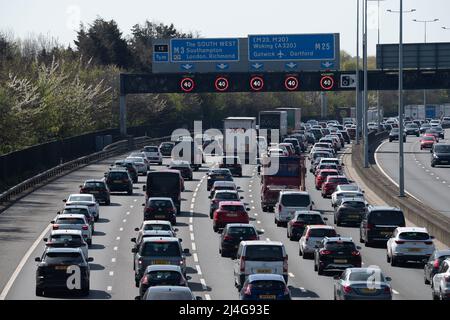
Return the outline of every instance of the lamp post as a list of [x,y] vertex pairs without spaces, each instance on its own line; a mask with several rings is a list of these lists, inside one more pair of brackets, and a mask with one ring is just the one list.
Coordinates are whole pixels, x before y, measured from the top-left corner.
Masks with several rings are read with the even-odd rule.
[[360,122],[361,116],[361,101],[360,78],[360,56],[359,51],[360,43],[359,45],[360,29],[360,0],[356,0],[357,4],[357,24],[356,31],[357,29],[356,44],[356,137],[355,141],[357,145],[359,144],[360,136],[361,120]]
[[[424,43],[427,43],[427,24],[439,21],[439,19],[435,18],[437,19],[425,20],[421,20],[413,19],[414,22],[423,23],[424,25]],[[427,97],[426,93],[426,89],[424,89],[423,92],[423,100],[424,108],[426,108]]]
[[400,18],[399,21],[399,79],[398,99],[399,103],[398,107],[399,119],[399,197],[405,197],[404,184],[404,159],[403,132],[404,134],[403,123],[404,114],[403,107],[403,14],[413,12],[417,10],[413,9],[408,11],[403,11],[403,0],[399,0],[400,4],[400,11],[387,10],[388,12],[393,13],[399,13]]
[[364,0],[364,30],[363,35],[364,33],[363,40],[363,58],[364,80],[364,88],[363,111],[364,111],[363,115],[364,119],[363,123],[364,141],[364,168],[369,168],[368,145],[369,147],[368,140],[368,81],[368,74],[367,41],[367,18],[368,12],[367,8],[368,0]]

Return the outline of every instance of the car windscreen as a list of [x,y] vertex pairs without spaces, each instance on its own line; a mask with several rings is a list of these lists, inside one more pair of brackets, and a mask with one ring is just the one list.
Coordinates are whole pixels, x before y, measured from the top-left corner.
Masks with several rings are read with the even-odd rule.
[[172,203],[170,201],[164,200],[151,200],[150,199],[149,204],[151,207],[166,208],[170,208],[172,207]]
[[214,199],[227,200],[239,200],[239,197],[237,193],[225,192],[217,192],[215,195]]
[[247,236],[252,236],[256,235],[255,229],[250,227],[230,227],[229,229],[228,227],[227,235],[238,236],[236,235]]
[[161,270],[157,271],[151,271],[151,272],[147,274],[150,282],[169,281],[179,283],[181,280],[181,275],[179,272],[173,271],[166,271]]
[[377,224],[386,225],[404,225],[405,221],[403,213],[400,211],[372,211],[370,214],[369,219],[369,223],[377,225]]
[[298,214],[297,217],[296,221],[303,222],[304,222],[307,224],[322,224],[324,223],[322,218],[320,215],[316,214]]
[[309,236],[312,237],[321,237],[319,238],[328,237],[332,237],[336,236],[336,231],[333,229],[310,229],[309,232]]
[[245,256],[246,260],[255,261],[283,261],[284,259],[282,247],[277,245],[249,245],[246,250]]
[[144,150],[144,152],[157,152],[159,151],[158,148],[159,147],[145,147]]
[[85,223],[84,219],[78,218],[72,218],[66,217],[68,218],[59,218],[56,220],[56,224],[76,224],[78,225],[85,224]]
[[215,190],[213,191],[222,190],[235,190],[235,188],[231,186],[219,186],[212,188]]
[[406,240],[429,240],[429,236],[427,233],[421,232],[403,232],[399,234],[399,239]]
[[366,282],[370,281],[371,282],[375,280],[378,282],[384,282],[385,280],[384,276],[383,275],[380,271],[374,270],[369,270],[365,271],[352,271],[348,277],[349,281],[355,281],[355,282],[359,281]]
[[86,201],[90,202],[93,201],[92,196],[88,195],[90,196],[70,196],[68,200],[68,201],[73,202],[82,201]]
[[68,243],[66,242],[75,243],[82,243],[82,239],[80,235],[61,234],[56,234],[51,236],[51,242],[58,243]]
[[260,290],[277,290],[275,291],[283,290],[285,289],[285,285],[282,281],[270,280],[259,280],[255,281],[252,281],[251,284],[253,289]]
[[326,248],[327,250],[336,251],[342,251],[346,252],[351,251],[355,251],[356,249],[356,247],[354,243],[353,242],[341,241],[330,241],[326,243]]
[[83,259],[80,253],[78,252],[48,252],[45,254],[44,261],[48,264],[78,264],[83,263]]
[[157,231],[161,230],[166,231],[170,231],[171,229],[171,227],[169,225],[165,224],[145,224],[143,230],[157,230]]
[[281,203],[283,206],[292,207],[306,207],[310,205],[311,199],[310,201],[310,196],[306,194],[286,194],[281,197]]
[[436,151],[434,152],[443,153],[450,153],[450,145],[435,145],[434,150]]
[[181,256],[181,253],[179,245],[177,242],[169,241],[170,242],[164,241],[156,242],[145,242],[141,247],[140,255],[145,256],[159,256],[172,257]]

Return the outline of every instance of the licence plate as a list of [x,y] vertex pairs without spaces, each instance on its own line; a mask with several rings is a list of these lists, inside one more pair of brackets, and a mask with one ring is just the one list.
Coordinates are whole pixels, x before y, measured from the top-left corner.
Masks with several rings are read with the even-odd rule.
[[170,264],[169,263],[168,261],[164,260],[155,260],[154,259],[153,264],[166,265]]
[[274,295],[259,295],[259,298],[262,299],[272,299],[272,300],[276,298],[276,296]]
[[334,263],[347,263],[347,260],[345,259],[336,259],[335,258]]
[[224,176],[218,176],[215,178],[220,179],[224,179]]
[[381,235],[388,236],[392,235],[392,232],[383,231],[385,232],[380,232]]
[[114,180],[113,183],[121,183],[121,180]]
[[347,217],[351,218],[356,219],[360,217],[359,215],[350,215]]
[[227,217],[236,217],[239,215],[235,214],[227,214]]
[[67,270],[68,266],[55,266],[55,270]]
[[257,271],[256,269],[257,273],[271,273],[271,269],[257,269]]
[[90,191],[91,194],[95,194],[99,193],[99,191]]
[[364,293],[373,293],[377,290],[374,288],[373,289],[367,288],[363,288],[361,291]]
[[410,248],[409,247],[408,252],[419,252],[423,250],[420,248]]
[[155,218],[158,219],[162,219],[166,217],[163,215],[156,215]]

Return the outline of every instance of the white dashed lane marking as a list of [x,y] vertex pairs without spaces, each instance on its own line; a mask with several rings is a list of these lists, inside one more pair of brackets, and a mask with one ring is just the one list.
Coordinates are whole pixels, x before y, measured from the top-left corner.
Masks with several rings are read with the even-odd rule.
[[120,240],[120,239],[119,235],[117,238],[116,236],[116,240]]
[[194,238],[194,234],[192,233],[190,233],[191,242],[192,241],[196,240]]
[[189,231],[191,231],[192,233],[193,229],[193,225],[189,225]]
[[194,262],[198,262],[198,257],[197,253],[193,253],[193,256]]
[[123,230],[122,226],[119,230],[119,231],[123,231]]
[[399,292],[394,289],[392,289],[392,292],[397,295],[399,295]]
[[116,251],[118,250],[118,247],[114,247],[113,250]]
[[112,272],[111,270],[109,273],[110,276],[113,276],[114,274],[113,270]]
[[200,282],[202,286],[203,290],[207,290],[207,286],[205,281],[202,277],[200,280]]
[[202,275],[202,273],[201,269],[199,265],[196,265],[197,274],[200,275]]
[[111,261],[111,262],[115,263],[116,262],[116,258],[112,258]]
[[289,277],[295,278],[293,277],[295,277],[293,273],[288,273]]
[[195,251],[196,251],[196,246],[194,242],[192,242],[191,246],[192,244],[192,250]]

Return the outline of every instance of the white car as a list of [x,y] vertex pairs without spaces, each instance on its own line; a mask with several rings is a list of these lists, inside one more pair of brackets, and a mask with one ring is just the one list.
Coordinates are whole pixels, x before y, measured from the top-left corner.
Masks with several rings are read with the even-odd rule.
[[144,146],[143,151],[143,152],[147,158],[150,163],[157,163],[160,165],[162,165],[163,159],[162,155],[159,150],[159,147],[157,146]]
[[150,161],[146,154],[147,153],[141,152],[133,152],[126,158],[129,158],[126,160],[130,161],[129,159],[132,158],[141,158],[143,162],[144,162],[147,167],[147,171],[150,170]]
[[318,246],[324,237],[335,237],[337,236],[335,228],[333,226],[323,225],[308,225],[305,229],[303,234],[299,241],[299,255],[306,259],[309,255],[311,258],[314,254],[317,244]]
[[333,208],[340,206],[342,198],[363,198],[364,200],[364,193],[357,191],[336,191],[332,194],[331,199],[331,204]]
[[431,287],[433,300],[450,300],[450,259],[448,258],[442,262],[440,267],[436,274],[433,276]]
[[86,259],[88,259],[88,245],[83,237],[81,230],[51,230],[49,238],[43,238],[43,240],[46,244],[47,247],[58,248],[80,248],[82,251]]
[[354,184],[347,184],[345,185],[339,185],[337,186],[335,191],[355,191],[359,192],[364,193],[364,189],[363,191],[358,185]]
[[333,163],[337,165],[338,166],[338,170],[341,171],[342,169],[343,163],[337,158],[321,158],[319,162],[319,165],[327,163]]
[[430,123],[431,127],[435,127],[440,126],[441,121],[436,119],[434,119],[430,121]]
[[279,226],[286,224],[292,219],[294,218],[296,211],[304,211],[313,210],[314,203],[311,198],[308,192],[304,191],[297,191],[291,190],[289,191],[281,191],[277,202],[275,206],[275,223]]
[[143,174],[141,175],[146,176],[149,169],[149,165],[145,163],[144,159],[140,157],[127,157],[126,160],[133,162],[133,163],[136,167],[138,174]]
[[56,219],[51,221],[52,226],[52,230],[78,230],[82,232],[83,238],[87,243],[88,245],[92,245],[92,239],[93,231],[90,224],[87,222],[86,217],[82,214],[59,214]]
[[215,191],[220,190],[228,190],[237,191],[241,188],[239,186],[235,186],[237,185],[232,181],[215,181],[211,189],[210,194],[211,198],[214,195]]
[[397,227],[394,231],[392,237],[387,242],[387,262],[390,262],[392,266],[397,266],[408,261],[423,262],[428,259],[433,253],[435,249],[433,241],[434,237],[430,236],[426,228],[408,227]]
[[283,156],[288,156],[288,151],[286,149],[276,148],[270,148],[268,151],[268,156],[272,157]]
[[69,206],[87,206],[90,212],[94,218],[94,222],[99,220],[99,212],[100,214],[99,204],[96,200],[94,195],[90,194],[71,194],[68,198],[63,200],[65,204],[65,208]]

